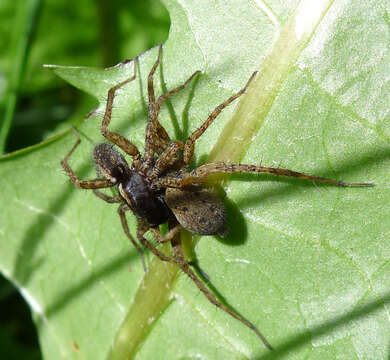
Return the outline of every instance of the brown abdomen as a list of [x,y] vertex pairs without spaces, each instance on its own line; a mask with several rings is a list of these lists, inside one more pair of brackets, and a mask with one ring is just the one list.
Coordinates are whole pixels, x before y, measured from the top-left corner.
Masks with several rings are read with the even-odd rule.
[[193,233],[201,235],[217,235],[224,237],[227,232],[225,225],[226,218],[226,214],[224,205],[211,189],[201,189],[198,191],[188,191],[171,188],[166,188],[165,202],[172,211],[179,223],[186,229]]

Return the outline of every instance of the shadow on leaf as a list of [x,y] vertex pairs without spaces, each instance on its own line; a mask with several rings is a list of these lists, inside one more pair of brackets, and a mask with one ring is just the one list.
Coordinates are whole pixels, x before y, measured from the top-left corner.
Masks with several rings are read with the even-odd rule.
[[266,354],[266,355],[255,357],[252,359],[261,360],[273,360],[282,358],[292,351],[303,346],[324,335],[340,327],[349,322],[361,319],[386,306],[386,304],[390,303],[390,293],[388,293],[377,300],[373,301],[365,306],[361,306],[341,316],[336,317],[318,326],[309,329],[298,334],[292,338],[286,340],[278,345],[275,345],[275,350]]

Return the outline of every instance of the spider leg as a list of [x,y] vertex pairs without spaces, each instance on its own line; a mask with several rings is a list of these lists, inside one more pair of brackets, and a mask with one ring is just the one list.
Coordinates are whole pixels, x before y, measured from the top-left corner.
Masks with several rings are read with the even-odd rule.
[[79,145],[81,141],[79,134],[76,129],[72,127],[72,130],[75,135],[77,139],[76,142],[68,153],[61,162],[62,167],[63,167],[73,184],[79,188],[86,189],[92,189],[105,188],[114,186],[115,185],[108,180],[102,179],[84,180],[80,180],[77,176],[68,163],[68,159]]
[[191,81],[193,77],[197,75],[201,71],[196,71],[187,79],[185,83],[175,89],[171,90],[164,94],[159,97],[153,109],[153,113],[150,112],[151,116],[146,131],[146,138],[145,142],[146,146],[145,156],[147,159],[150,153],[152,159],[154,152],[160,153],[168,146],[169,142],[169,136],[165,137],[166,132],[158,120],[158,116],[162,105],[165,100],[170,96],[181,90]]
[[157,116],[158,114],[162,105],[167,98],[184,89],[188,84],[196,75],[200,73],[200,70],[197,70],[181,85],[161,95],[158,99],[155,106],[155,111],[157,112]]
[[134,72],[133,76],[120,83],[113,87],[109,89],[107,99],[105,112],[101,127],[101,132],[104,137],[111,142],[115,143],[119,147],[128,154],[134,157],[140,157],[140,154],[136,146],[124,137],[118,133],[109,131],[107,126],[110,124],[112,115],[113,103],[116,91],[123,86],[128,83],[132,81],[136,78],[136,71],[137,57],[134,60]]
[[[171,240],[174,255],[173,257],[169,257],[162,253],[147,240],[143,236],[145,232],[150,230],[142,220],[139,220],[139,226],[137,236],[140,242],[149,249],[158,257],[163,261],[166,261],[177,264],[182,271],[190,278],[211,303],[227,313],[231,316],[239,321],[256,333],[256,334],[268,349],[272,350],[271,346],[255,325],[254,325],[242,316],[235,312],[219,301],[217,299],[213,293],[204,285],[190,267],[190,263],[185,260],[181,246],[180,238],[178,232],[173,235],[170,240]],[[176,229],[175,226],[172,230]],[[159,232],[156,228],[155,230]],[[158,236],[162,236],[158,234]]]
[[96,196],[108,203],[120,203],[122,202],[122,198],[118,195],[113,197],[108,196],[100,191],[95,189],[94,188],[93,192]]
[[184,154],[183,153],[184,163],[188,165],[191,163],[193,157],[195,145],[196,140],[200,137],[213,122],[216,118],[222,111],[225,108],[244,93],[253,79],[257,73],[256,70],[251,76],[246,84],[244,88],[243,88],[235,94],[219,105],[212,111],[204,123],[196,130],[189,136],[185,143]]
[[160,155],[155,162],[152,170],[150,176],[157,178],[163,171],[167,169],[180,159],[179,152],[181,150],[183,150],[183,143],[179,141],[175,141],[170,143]]
[[158,120],[158,116],[163,103],[166,99],[184,88],[200,71],[197,71],[190,76],[183,84],[173,89],[162,95],[156,100],[154,90],[154,82],[153,78],[161,58],[162,52],[162,45],[160,45],[158,57],[151,70],[148,76],[148,98],[149,102],[148,106],[149,118],[149,122],[146,129],[145,146],[145,159],[150,160],[154,158],[154,153],[160,153],[168,146],[170,139],[166,131],[161,125]]
[[[178,235],[182,228],[183,227],[179,224],[171,228],[162,238],[160,230],[159,229],[153,228],[150,229],[154,237],[157,242],[162,243],[169,241],[172,241],[175,236]],[[198,263],[195,261],[186,261],[189,265],[193,266],[208,282],[210,279],[209,275],[199,267]],[[181,257],[184,259],[184,256]],[[176,260],[175,263],[177,263]]]
[[162,52],[162,44],[160,44],[159,49],[158,56],[148,75],[148,94],[149,116],[150,116],[152,111],[155,104],[154,82],[154,74],[159,64],[161,58]]
[[224,304],[219,301],[215,296],[203,283],[193,271],[190,267],[188,262],[185,261],[181,245],[180,238],[178,237],[172,241],[173,251],[175,258],[179,260],[177,263],[180,268],[195,284],[211,303],[227,313],[234,318],[239,321],[250,329],[255,332],[255,333],[269,350],[273,350],[273,348],[262,334],[255,325],[239,314],[235,312],[228,307]]
[[[169,136],[166,131],[157,120],[156,122],[156,127],[152,129],[148,130],[149,124],[147,125],[146,130],[146,139],[151,139],[148,141],[153,142],[153,145],[149,145],[145,141],[145,153],[153,153],[153,149],[149,149],[153,146],[155,151],[160,154],[170,142]],[[149,119],[152,119],[154,112],[155,104],[154,81],[154,74],[159,64],[162,52],[162,43],[159,47],[158,57],[150,71],[148,75],[148,109]],[[147,157],[150,161],[153,157],[154,153],[152,156]],[[158,117],[158,113],[156,117]]]
[[158,122],[157,121],[156,135],[154,139],[153,138],[154,143],[153,144],[155,151],[157,154],[161,154],[171,141],[169,136],[163,126]]
[[[149,249],[152,253],[163,261],[166,261],[171,263],[178,264],[179,260],[176,259],[172,257],[170,257],[164,254],[160,251],[149,241],[144,237],[144,234],[150,229],[142,219],[138,219],[138,222],[137,237],[140,243],[145,247]],[[158,236],[161,238],[161,235]]]
[[125,212],[131,210],[127,204],[122,204],[118,209],[118,213],[120,217],[122,226],[125,233],[133,245],[137,250],[141,257],[143,267],[145,272],[147,272],[147,268],[146,266],[144,252],[142,248],[138,244],[130,233],[126,216]]
[[162,243],[170,241],[179,233],[182,228],[181,225],[177,225],[171,229],[163,236],[161,236],[161,234],[159,230],[155,228],[151,228],[150,230],[152,233],[157,242]]
[[369,187],[374,186],[374,183],[353,183],[322,177],[314,176],[294,171],[287,169],[241,164],[236,164],[219,162],[205,164],[199,167],[190,172],[188,176],[183,177],[182,179],[177,179],[170,177],[162,178],[158,185],[169,187],[175,187],[180,188],[191,184],[207,182],[208,176],[216,174],[248,173],[264,173],[287,177],[292,177],[326,183],[342,187]]
[[185,88],[185,87],[200,71],[196,71],[181,85],[175,88],[160,96],[156,102],[155,98],[154,87],[154,75],[157,68],[160,62],[162,53],[162,45],[160,45],[159,50],[158,57],[151,70],[148,76],[148,89],[149,111],[149,117],[155,121],[157,120],[158,114],[162,104],[167,98],[181,90]]

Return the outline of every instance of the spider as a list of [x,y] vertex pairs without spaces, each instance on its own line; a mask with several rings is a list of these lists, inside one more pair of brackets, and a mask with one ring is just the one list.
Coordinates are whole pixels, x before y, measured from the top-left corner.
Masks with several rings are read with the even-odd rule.
[[[109,203],[120,203],[118,211],[123,229],[126,235],[141,255],[144,268],[146,272],[143,250],[130,233],[126,217],[126,211],[132,211],[137,219],[137,238],[140,244],[162,260],[177,264],[183,272],[187,274],[209,301],[251,329],[261,340],[268,349],[272,350],[271,345],[254,324],[219,301],[215,296],[203,283],[191,268],[192,263],[185,260],[181,246],[179,234],[181,227],[197,235],[218,235],[222,237],[227,234],[225,209],[222,202],[211,189],[205,186],[209,176],[213,174],[226,174],[247,172],[254,173],[264,173],[310,180],[346,187],[359,187],[372,186],[372,183],[351,183],[299,173],[288,169],[220,162],[208,163],[191,170],[189,166],[193,158],[196,141],[214,121],[223,109],[243,94],[252,80],[257,75],[255,71],[243,88],[214,109],[203,124],[190,135],[184,143],[180,141],[172,141],[164,128],[159,122],[158,118],[161,107],[165,100],[184,88],[201,71],[196,71],[181,85],[156,98],[154,90],[153,78],[163,53],[160,45],[158,56],[148,75],[148,123],[146,127],[145,150],[143,156],[134,144],[118,133],[110,131],[108,127],[111,121],[114,97],[117,90],[136,78],[137,57],[134,61],[134,72],[133,76],[111,88],[108,93],[105,111],[101,127],[101,134],[114,145],[102,143],[94,147],[93,156],[99,178],[91,180],[80,180],[67,162],[81,141],[78,132],[73,128],[77,141],[61,162],[61,164],[74,185],[82,189],[92,189],[95,195]],[[163,253],[143,235],[150,230],[158,243],[171,242],[173,255],[169,256]],[[97,189],[117,187],[118,195],[110,197]],[[114,144],[133,158],[130,166],[123,156],[115,149]],[[168,232],[163,237],[159,229],[159,225],[167,222],[169,226]]]

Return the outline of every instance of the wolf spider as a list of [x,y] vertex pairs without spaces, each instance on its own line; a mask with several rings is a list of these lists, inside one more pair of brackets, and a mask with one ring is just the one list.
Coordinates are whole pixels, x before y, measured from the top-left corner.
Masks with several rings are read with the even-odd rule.
[[[225,225],[226,220],[224,204],[211,190],[203,185],[211,174],[241,173],[245,172],[270,174],[311,180],[340,186],[353,187],[373,186],[371,183],[350,183],[304,174],[287,169],[221,162],[207,163],[189,171],[189,166],[192,160],[196,141],[213,122],[223,109],[244,93],[257,72],[253,73],[246,86],[214,109],[203,124],[189,136],[185,142],[172,141],[158,120],[159,110],[166,99],[184,88],[200,71],[193,73],[185,83],[167,92],[156,99],[154,90],[153,77],[161,59],[162,49],[160,45],[158,57],[148,76],[148,111],[149,121],[146,127],[145,151],[142,156],[137,147],[121,135],[108,129],[111,120],[114,98],[117,90],[136,78],[136,70],[137,58],[134,59],[134,72],[133,76],[111,88],[108,92],[105,112],[101,127],[101,133],[106,139],[119,147],[133,159],[130,166],[122,155],[110,145],[105,143],[99,144],[94,148],[93,156],[99,178],[92,180],[80,180],[68,163],[68,159],[80,143],[80,137],[77,131],[72,128],[77,140],[61,163],[73,184],[82,189],[92,189],[96,196],[109,203],[120,203],[118,210],[124,232],[141,255],[144,268],[146,270],[142,249],[130,233],[125,213],[130,209],[137,218],[137,240],[145,247],[162,260],[177,264],[206,296],[209,301],[248,327],[258,336],[268,349],[273,349],[255,325],[219,301],[201,281],[191,267],[192,263],[185,260],[178,234],[182,227],[195,234],[224,236],[227,231]],[[158,243],[171,241],[173,256],[167,256],[143,236],[149,229]],[[111,197],[97,190],[114,186],[118,188],[119,195]],[[159,230],[159,225],[169,222],[169,231],[163,237]]]

